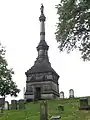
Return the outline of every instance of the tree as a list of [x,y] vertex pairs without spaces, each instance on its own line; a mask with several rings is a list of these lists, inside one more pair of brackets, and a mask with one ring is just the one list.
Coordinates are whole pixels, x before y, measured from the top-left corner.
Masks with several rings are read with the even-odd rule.
[[59,44],[59,47],[60,51],[67,51],[67,53],[71,53],[69,52],[72,51],[76,49],[80,51],[81,53],[81,58],[84,60],[90,60],[90,0],[62,0],[59,2],[61,3],[56,6],[58,18],[59,22],[57,23],[57,27],[55,35],[56,35],[56,39]]
[[16,96],[17,96],[17,95],[20,91],[20,89],[18,89],[16,83],[12,81],[12,75],[14,74],[13,69],[8,69],[8,64],[5,58],[5,52],[6,52],[4,47],[0,44],[0,95],[4,97],[7,95]]

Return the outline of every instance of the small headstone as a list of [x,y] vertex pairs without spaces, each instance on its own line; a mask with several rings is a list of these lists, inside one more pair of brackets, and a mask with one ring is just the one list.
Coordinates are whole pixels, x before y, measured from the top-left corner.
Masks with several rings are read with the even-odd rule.
[[3,109],[5,101],[5,98],[0,98],[0,105],[1,113],[3,113]]
[[62,117],[60,116],[53,116],[52,115],[51,120],[58,120]]
[[9,102],[7,101],[5,101],[4,108],[5,110],[9,110]]
[[17,109],[17,100],[11,100],[11,109]]
[[41,103],[40,104],[40,120],[48,120],[48,113],[47,106],[47,102],[46,101]]
[[25,100],[24,99],[20,99],[18,102],[18,105],[19,109],[25,109]]
[[90,110],[90,105],[88,105],[88,98],[80,98],[80,108],[78,109],[83,110]]
[[4,106],[5,100],[5,98],[0,98],[0,106],[1,108],[3,104]]
[[75,90],[71,89],[69,91],[69,98],[74,98],[74,91]]
[[26,91],[24,86],[23,91],[23,99],[25,99],[25,91]]
[[60,93],[60,98],[64,99],[64,92],[62,90]]

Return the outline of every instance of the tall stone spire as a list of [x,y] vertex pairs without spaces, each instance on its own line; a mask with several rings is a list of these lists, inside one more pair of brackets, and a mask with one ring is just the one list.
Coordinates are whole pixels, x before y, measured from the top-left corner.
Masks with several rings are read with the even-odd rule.
[[46,18],[44,14],[44,7],[42,3],[41,5],[41,9],[40,7],[41,14],[39,18],[40,24],[40,41],[37,47],[38,55],[38,56],[37,60],[41,61],[47,59],[49,62],[48,57],[48,52],[47,52],[49,47],[46,42],[45,39],[45,22]]
[[46,19],[46,17],[44,15],[44,7],[42,3],[41,5],[41,9],[40,7],[41,13],[41,14],[39,18],[40,24],[40,40],[45,40],[45,23],[44,23]]

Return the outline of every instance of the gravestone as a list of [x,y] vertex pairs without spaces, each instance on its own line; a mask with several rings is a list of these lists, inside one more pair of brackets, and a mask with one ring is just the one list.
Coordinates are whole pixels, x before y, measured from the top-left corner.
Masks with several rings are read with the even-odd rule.
[[0,105],[1,113],[3,113],[3,109],[5,101],[5,98],[0,98]]
[[5,98],[0,98],[0,107],[2,107],[3,106],[5,102]]
[[40,120],[48,120],[48,113],[47,106],[47,102],[45,101],[46,102],[41,102],[40,105]]
[[53,116],[52,115],[51,120],[58,120],[62,117],[60,116]]
[[11,109],[17,109],[17,100],[11,100]]
[[83,110],[90,110],[90,105],[88,105],[88,98],[80,98],[80,108],[78,109]]
[[5,110],[9,110],[9,102],[7,101],[5,101],[4,108]]
[[18,105],[19,109],[25,109],[25,100],[24,99],[20,99],[18,102]]
[[64,99],[64,92],[62,90],[60,93],[60,98]]
[[74,91],[75,90],[71,89],[69,91],[69,98],[74,98]]
[[26,91],[24,86],[23,91],[23,99],[25,99],[25,91]]

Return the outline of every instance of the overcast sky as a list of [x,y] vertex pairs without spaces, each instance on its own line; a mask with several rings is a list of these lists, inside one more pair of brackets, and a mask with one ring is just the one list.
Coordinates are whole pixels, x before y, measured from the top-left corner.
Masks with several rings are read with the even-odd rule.
[[[15,71],[15,76],[14,74],[13,79],[17,84],[21,91],[18,98],[16,99],[23,98],[23,89],[26,85],[26,79],[25,72],[33,65],[35,60],[37,56],[37,52],[36,48],[40,40],[40,24],[39,20],[41,3],[43,3],[44,7],[44,11],[46,18],[46,23],[45,27],[46,35],[46,40],[49,46],[49,53],[48,51],[50,61],[52,66],[56,72],[60,75],[59,82],[59,89],[60,91],[64,91],[65,95],[65,97],[68,97],[69,93],[69,89],[74,89],[75,95],[76,96],[89,96],[90,94],[90,72],[89,74],[90,66],[90,62],[83,62],[80,58],[80,53],[78,52],[73,52],[69,55],[65,53],[60,53],[58,48],[58,44],[55,39],[55,32],[56,28],[55,26],[57,21],[58,21],[56,13],[57,11],[55,7],[59,2],[59,0],[0,0],[0,41],[2,45],[6,47],[7,52],[6,53],[6,58],[10,67]],[[15,99],[8,96],[7,100]]]

